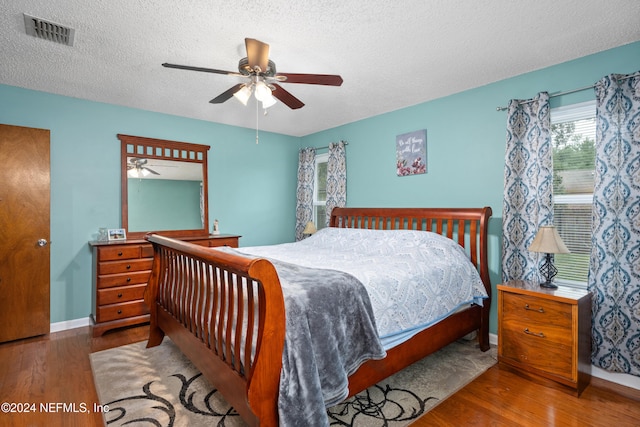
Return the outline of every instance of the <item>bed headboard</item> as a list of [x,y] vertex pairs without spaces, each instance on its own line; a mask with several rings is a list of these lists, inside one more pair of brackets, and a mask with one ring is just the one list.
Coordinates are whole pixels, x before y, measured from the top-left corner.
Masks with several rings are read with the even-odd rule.
[[420,230],[438,233],[455,241],[466,250],[472,262],[478,270],[489,294],[491,290],[488,267],[487,250],[488,225],[492,212],[491,207],[473,208],[371,208],[337,207],[332,210],[330,221],[330,227],[349,228],[359,228],[389,230]]

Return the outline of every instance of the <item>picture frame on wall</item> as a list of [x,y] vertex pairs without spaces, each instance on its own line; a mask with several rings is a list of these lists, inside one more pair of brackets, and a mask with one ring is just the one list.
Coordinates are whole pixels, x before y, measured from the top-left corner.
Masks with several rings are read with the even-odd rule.
[[427,130],[423,129],[399,135],[396,138],[396,171],[398,176],[407,176],[427,173]]
[[126,233],[125,229],[109,229],[108,232],[108,241],[119,241],[126,240]]

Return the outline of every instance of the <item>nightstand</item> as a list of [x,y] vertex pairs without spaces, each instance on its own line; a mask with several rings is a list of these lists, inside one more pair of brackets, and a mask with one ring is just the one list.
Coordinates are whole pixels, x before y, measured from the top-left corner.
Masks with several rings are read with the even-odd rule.
[[521,281],[510,281],[498,285],[498,360],[521,371],[549,379],[567,387],[578,396],[590,382],[591,374],[590,352],[591,348],[591,295],[589,291],[560,286],[556,289],[541,288],[537,282]]

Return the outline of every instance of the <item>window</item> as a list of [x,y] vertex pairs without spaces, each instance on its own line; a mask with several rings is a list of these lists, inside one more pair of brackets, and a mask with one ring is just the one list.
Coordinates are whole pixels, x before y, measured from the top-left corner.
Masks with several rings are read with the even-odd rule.
[[553,151],[553,160],[554,224],[571,253],[567,254],[555,254],[554,263],[558,270],[556,281],[571,286],[586,287],[588,274],[591,243],[591,227],[595,169],[595,136],[596,130],[595,109],[595,100],[584,103],[551,109],[551,128]]
[[316,155],[315,162],[314,192],[313,205],[313,221],[317,229],[324,228],[326,220],[327,178],[328,153],[323,153],[325,154]]

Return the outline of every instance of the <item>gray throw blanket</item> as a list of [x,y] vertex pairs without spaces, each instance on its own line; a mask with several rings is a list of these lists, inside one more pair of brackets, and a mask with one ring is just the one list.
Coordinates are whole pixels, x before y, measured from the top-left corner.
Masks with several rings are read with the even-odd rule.
[[[282,359],[283,365],[281,374],[278,405],[280,426],[329,426],[329,421],[325,409],[344,400],[348,393],[348,377],[367,359],[382,359],[386,353],[379,339],[368,293],[360,281],[348,273],[335,270],[309,268],[270,259],[276,268],[283,290],[286,314],[286,333]],[[243,256],[255,256],[230,248],[215,248],[219,250],[239,253]]]
[[285,300],[286,318],[286,331],[279,396],[279,420],[281,426],[329,426],[326,408],[334,405],[345,399],[348,393],[348,377],[366,360],[383,358],[386,354],[379,339],[368,294],[361,282],[349,274],[340,271],[302,267],[297,265],[271,260],[278,272]]

